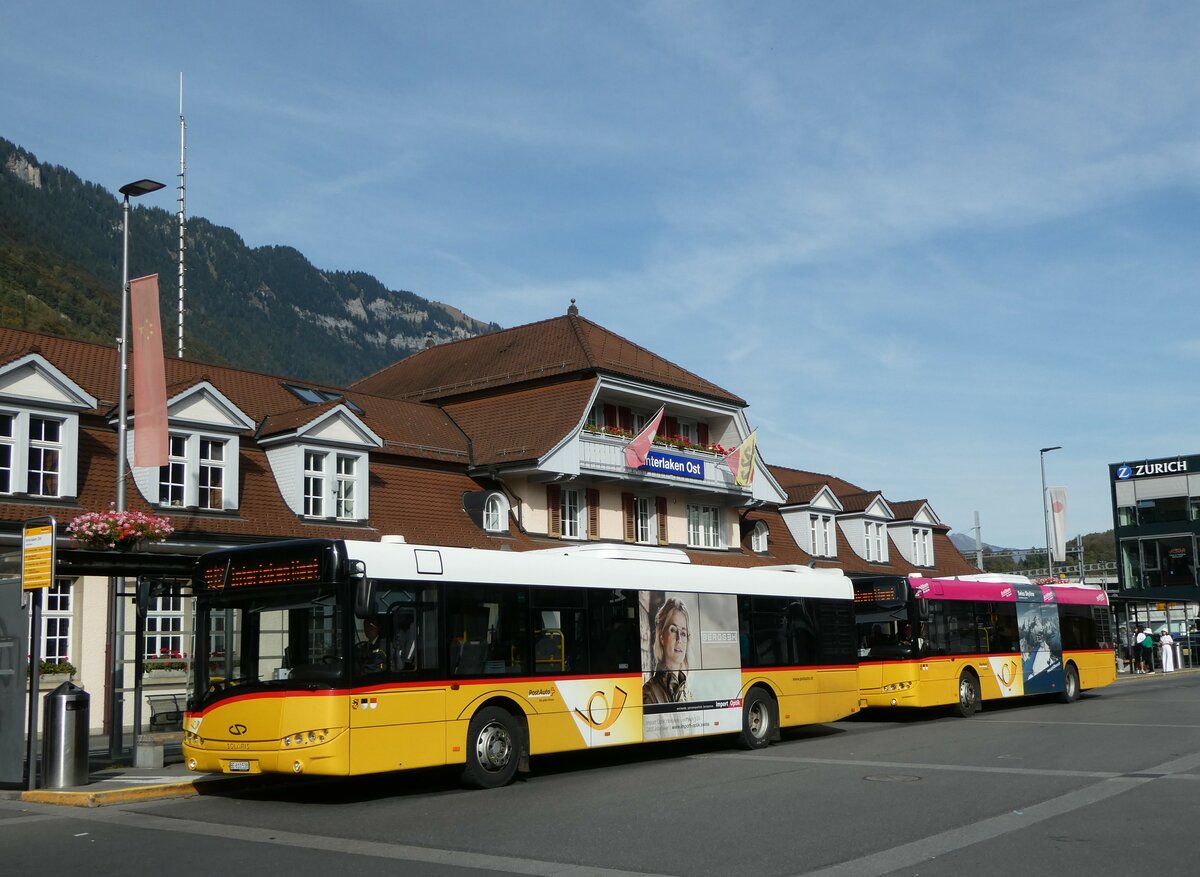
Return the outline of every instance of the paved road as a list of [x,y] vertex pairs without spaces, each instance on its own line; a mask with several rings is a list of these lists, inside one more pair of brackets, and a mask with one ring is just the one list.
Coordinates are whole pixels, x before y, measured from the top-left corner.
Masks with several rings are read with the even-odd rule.
[[0,800],[0,859],[8,873],[63,873],[81,867],[90,875],[153,873],[224,875],[278,873],[292,877],[390,873],[454,875],[490,873],[606,877],[628,874],[693,875],[960,875],[1194,873],[1197,853],[1192,832],[1200,789],[1200,673],[1126,680],[1072,705],[1042,702],[992,708],[969,720],[921,715],[866,716],[800,732],[760,753],[740,753],[721,741],[699,741],[534,760],[534,774],[508,788],[487,792],[463,792],[452,775],[437,771],[346,781],[310,781],[261,790],[87,810]]

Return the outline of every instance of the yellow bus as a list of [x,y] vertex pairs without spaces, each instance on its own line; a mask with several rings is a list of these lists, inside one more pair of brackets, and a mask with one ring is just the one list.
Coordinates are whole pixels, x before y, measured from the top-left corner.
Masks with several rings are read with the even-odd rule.
[[742,746],[756,750],[778,738],[781,727],[834,721],[858,710],[852,584],[840,571],[793,567],[738,569],[690,564],[684,551],[596,545],[518,553],[415,545],[385,541],[297,540],[214,552],[199,559],[194,579],[196,627],[194,694],[185,713],[184,758],[189,769],[198,772],[355,775],[441,765],[462,765],[464,783],[483,788],[505,785],[538,754],[713,734],[734,734]]
[[1114,630],[1106,591],[1102,587],[1077,584],[1031,582],[1028,578],[987,574],[954,578],[866,577],[854,581],[861,707],[927,707],[951,705],[964,718],[980,710],[984,701],[1038,694],[1056,694],[1065,702],[1075,701],[1083,690],[1106,686],[1116,679]]

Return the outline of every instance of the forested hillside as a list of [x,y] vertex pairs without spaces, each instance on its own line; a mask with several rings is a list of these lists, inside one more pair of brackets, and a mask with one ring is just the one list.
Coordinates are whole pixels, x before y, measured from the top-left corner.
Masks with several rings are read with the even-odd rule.
[[[328,272],[315,267],[297,250],[284,246],[249,248],[233,230],[190,216],[186,232],[185,357],[337,385],[348,383],[422,348],[429,332],[436,343],[495,330],[497,326],[476,321],[447,306],[406,291],[390,290],[372,276],[358,272]],[[7,325],[106,343],[118,335],[121,258],[121,202],[118,196],[57,165],[45,164],[15,144],[0,138],[0,319]],[[129,230],[136,247],[130,270],[133,275],[159,273],[164,336],[173,355],[177,324],[178,225],[174,213],[135,205]]]

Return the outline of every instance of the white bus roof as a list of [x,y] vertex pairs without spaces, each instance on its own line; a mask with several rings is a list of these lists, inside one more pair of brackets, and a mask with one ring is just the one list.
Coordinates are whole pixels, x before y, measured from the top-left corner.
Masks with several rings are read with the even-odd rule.
[[[852,599],[852,581],[839,570],[802,567],[780,568],[737,568],[643,559],[641,553],[626,554],[628,547],[618,546],[541,551],[519,552],[346,540],[345,545],[350,559],[362,561],[370,578],[543,586],[741,594]],[[662,557],[660,549],[649,556]]]

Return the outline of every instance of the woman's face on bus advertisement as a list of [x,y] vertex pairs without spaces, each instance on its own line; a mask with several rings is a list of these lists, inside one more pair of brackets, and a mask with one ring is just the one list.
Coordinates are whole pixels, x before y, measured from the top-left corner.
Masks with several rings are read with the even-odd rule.
[[683,669],[686,662],[689,638],[686,615],[678,610],[673,610],[664,620],[660,634],[660,643],[663,657],[662,661],[664,669],[675,671]]

